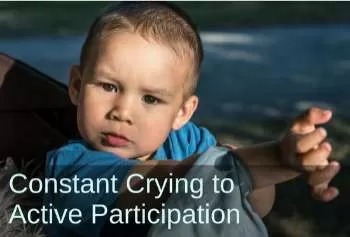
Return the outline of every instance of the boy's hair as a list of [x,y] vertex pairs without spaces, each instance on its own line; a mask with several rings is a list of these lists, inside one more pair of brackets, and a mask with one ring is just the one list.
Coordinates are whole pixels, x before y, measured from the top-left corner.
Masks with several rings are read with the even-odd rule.
[[140,34],[143,38],[149,38],[170,47],[178,56],[183,58],[189,56],[193,62],[191,75],[185,87],[185,96],[189,96],[195,93],[201,64],[203,57],[203,49],[200,37],[195,26],[186,13],[179,8],[167,2],[122,2],[118,4],[111,6],[94,21],[90,28],[86,39],[83,45],[80,57],[80,64],[83,69],[94,51],[98,49],[95,45],[99,45],[103,39],[107,38],[111,34],[120,31],[127,31]]

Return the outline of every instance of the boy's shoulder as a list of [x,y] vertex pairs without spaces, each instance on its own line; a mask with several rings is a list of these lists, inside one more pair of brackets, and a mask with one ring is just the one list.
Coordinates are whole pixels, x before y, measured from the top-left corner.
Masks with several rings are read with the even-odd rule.
[[91,149],[87,143],[84,140],[80,139],[76,139],[74,140],[70,140],[66,143],[60,147],[54,150],[48,152],[48,154],[59,153],[74,153],[78,152],[78,153],[90,151]]
[[57,149],[51,151],[47,153],[46,162],[46,169],[49,170],[53,168],[56,170],[65,169],[70,166],[79,167],[105,167],[117,165],[121,166],[125,165],[126,166],[135,165],[137,161],[119,158],[112,153],[108,152],[96,151],[91,147],[83,140],[69,140],[68,143]]
[[214,145],[216,144],[216,140],[214,136],[207,128],[199,126],[193,122],[187,122],[181,129],[174,131],[171,132],[168,137],[168,140],[176,141],[191,145],[192,146],[197,146],[204,142],[205,143],[210,146]]
[[207,129],[199,126],[192,122],[188,122],[181,128],[178,130],[171,131],[166,140],[161,147],[157,150],[155,154],[154,159],[163,160],[167,159],[176,160],[182,160],[191,156],[196,153],[201,153],[205,151],[210,147],[216,145],[216,140],[213,134]]
[[[55,159],[60,165],[64,165],[69,164],[76,159],[78,160],[84,156],[87,158],[91,157],[91,156],[94,152],[84,140],[76,139],[78,140],[70,140],[64,145],[54,150],[48,152],[47,157],[48,160],[53,159]],[[89,156],[86,155],[89,154]]]

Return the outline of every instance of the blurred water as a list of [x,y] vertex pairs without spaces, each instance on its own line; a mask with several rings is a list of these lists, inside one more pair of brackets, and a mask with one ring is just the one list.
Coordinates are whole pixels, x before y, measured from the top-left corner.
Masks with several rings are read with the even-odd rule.
[[[286,28],[258,28],[219,32],[201,32],[205,50],[205,57],[198,92],[200,99],[200,108],[197,115],[202,118],[217,117],[228,119],[247,117],[289,115],[312,104],[323,105],[335,109],[338,114],[350,115],[350,97],[347,92],[350,87],[350,25],[328,25],[324,26],[298,26]],[[67,82],[69,65],[78,62],[80,48],[84,38],[82,35],[78,37],[44,37],[0,40],[0,50],[29,64],[63,82]]]

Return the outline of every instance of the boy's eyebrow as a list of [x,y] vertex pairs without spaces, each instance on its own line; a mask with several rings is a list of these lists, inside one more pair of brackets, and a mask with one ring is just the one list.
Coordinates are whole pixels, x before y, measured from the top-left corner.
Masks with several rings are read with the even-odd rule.
[[143,93],[152,94],[158,94],[164,96],[169,97],[173,96],[174,93],[173,93],[167,89],[166,88],[162,89],[164,88],[143,88],[142,91]]
[[[166,88],[155,88],[149,87],[147,88],[143,88],[140,90],[144,93],[149,94],[156,94],[161,95],[167,97],[171,97],[175,94],[168,89]],[[108,80],[114,81],[117,82],[119,81],[111,74],[102,70],[99,70],[95,73],[98,75]]]
[[109,80],[118,81],[116,80],[114,75],[103,70],[96,70],[94,73],[94,74]]

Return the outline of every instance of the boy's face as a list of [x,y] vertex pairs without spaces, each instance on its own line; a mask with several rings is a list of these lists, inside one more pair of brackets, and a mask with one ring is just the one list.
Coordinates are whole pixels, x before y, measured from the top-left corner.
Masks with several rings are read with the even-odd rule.
[[146,40],[137,34],[124,32],[112,34],[100,44],[96,53],[90,56],[88,62],[82,71],[76,66],[72,68],[69,92],[72,102],[77,105],[78,113],[78,126],[82,137],[97,150],[111,152],[121,157],[129,159],[146,159],[161,146],[172,129],[179,129],[189,120],[196,108],[198,101],[197,97],[192,96],[184,101],[185,84],[189,77],[192,63],[190,59],[179,59],[175,53],[170,48],[154,42]]

